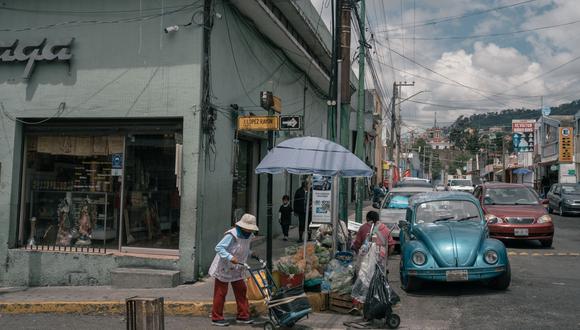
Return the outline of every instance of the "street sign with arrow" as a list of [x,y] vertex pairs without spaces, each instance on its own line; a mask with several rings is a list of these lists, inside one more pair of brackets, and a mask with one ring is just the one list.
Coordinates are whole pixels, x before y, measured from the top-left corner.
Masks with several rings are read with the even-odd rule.
[[285,116],[280,116],[280,130],[287,131],[297,130],[301,130],[302,128],[302,116],[298,115],[287,115]]

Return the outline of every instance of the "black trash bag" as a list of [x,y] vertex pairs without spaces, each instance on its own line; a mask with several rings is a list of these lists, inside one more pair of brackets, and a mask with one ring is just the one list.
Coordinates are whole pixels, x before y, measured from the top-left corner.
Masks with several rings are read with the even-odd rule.
[[372,278],[370,284],[363,310],[363,314],[366,320],[382,319],[390,315],[392,311],[391,306],[399,302],[400,298],[388,283],[388,280],[383,271],[377,264]]

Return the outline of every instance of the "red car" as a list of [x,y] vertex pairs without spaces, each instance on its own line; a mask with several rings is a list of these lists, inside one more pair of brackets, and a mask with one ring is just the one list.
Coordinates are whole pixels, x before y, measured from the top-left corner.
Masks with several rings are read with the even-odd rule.
[[545,201],[539,199],[538,195],[530,188],[522,184],[494,183],[487,183],[477,187],[474,192],[475,197],[480,201],[485,214],[488,225],[490,237],[506,241],[511,240],[539,240],[543,247],[552,247],[554,232],[554,226],[551,218],[544,206]]

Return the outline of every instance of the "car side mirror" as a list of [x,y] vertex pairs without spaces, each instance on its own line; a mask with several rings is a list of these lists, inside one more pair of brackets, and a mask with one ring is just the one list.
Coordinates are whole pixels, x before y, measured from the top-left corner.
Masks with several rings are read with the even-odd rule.
[[447,183],[447,186],[450,186],[450,183]]
[[376,209],[380,209],[380,204],[378,202],[374,202],[372,205],[372,207]]
[[547,199],[542,199],[541,202],[541,204],[545,205],[549,204],[549,200]]

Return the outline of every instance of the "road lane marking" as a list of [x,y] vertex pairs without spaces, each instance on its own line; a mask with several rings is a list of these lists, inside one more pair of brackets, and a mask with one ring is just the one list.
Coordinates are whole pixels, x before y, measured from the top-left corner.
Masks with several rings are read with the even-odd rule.
[[576,257],[580,256],[580,253],[576,252],[547,252],[543,253],[535,252],[522,252],[508,251],[508,256],[532,256],[536,257],[541,256],[569,256]]

